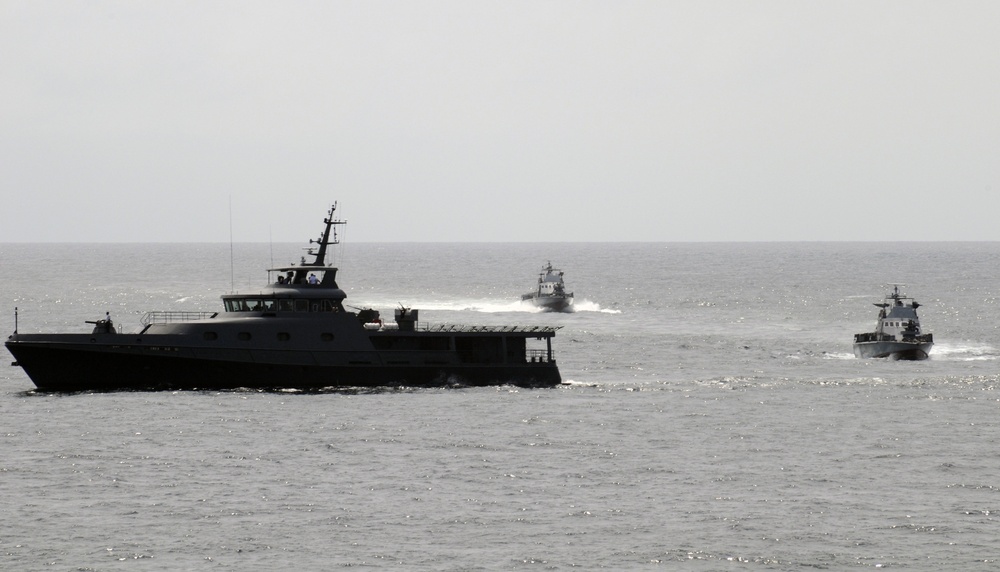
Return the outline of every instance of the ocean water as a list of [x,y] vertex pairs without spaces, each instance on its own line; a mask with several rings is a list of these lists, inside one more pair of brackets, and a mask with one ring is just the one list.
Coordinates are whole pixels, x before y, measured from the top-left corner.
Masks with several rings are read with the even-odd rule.
[[[20,369],[0,362],[0,570],[327,570],[344,568],[426,570],[559,570],[574,569],[795,570],[808,569],[995,570],[1000,565],[999,336],[1000,243],[516,244],[345,244],[336,255],[348,304],[391,312],[398,303],[420,309],[422,322],[469,324],[533,324],[562,326],[553,343],[565,385],[556,389],[464,388],[324,393],[207,392],[40,394]],[[2,244],[0,248],[0,330],[21,332],[84,331],[107,311],[126,332],[149,310],[220,310],[219,294],[259,289],[267,267],[299,259],[297,244]],[[917,363],[855,359],[851,347],[853,334],[873,328],[877,307],[891,282],[919,301],[924,328],[936,336],[931,359]],[[548,260],[563,269],[578,306],[573,314],[540,314],[518,302]]]

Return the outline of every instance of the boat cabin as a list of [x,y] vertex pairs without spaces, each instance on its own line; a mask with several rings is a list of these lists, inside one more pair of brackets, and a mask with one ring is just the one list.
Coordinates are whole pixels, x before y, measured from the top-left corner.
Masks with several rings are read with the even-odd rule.
[[539,275],[538,284],[538,294],[542,296],[564,295],[564,288],[563,271],[553,268],[549,262]]
[[301,313],[312,312],[344,312],[343,301],[347,295],[336,284],[336,267],[300,265],[268,269],[269,286],[261,292],[250,294],[227,294],[222,296],[226,312]]
[[880,308],[874,332],[856,335],[856,342],[888,340],[892,341],[907,341],[929,338],[930,334],[923,335],[916,309],[922,306],[913,299],[900,293],[898,285],[894,285],[894,290],[887,296],[883,302],[874,304]]

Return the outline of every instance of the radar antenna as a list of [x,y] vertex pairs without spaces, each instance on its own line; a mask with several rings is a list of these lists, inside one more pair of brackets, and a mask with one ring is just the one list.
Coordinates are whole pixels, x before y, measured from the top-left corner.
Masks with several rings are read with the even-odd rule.
[[323,220],[326,225],[319,238],[315,240],[310,240],[310,244],[315,244],[319,247],[309,247],[307,253],[315,258],[311,263],[303,263],[304,266],[324,266],[327,248],[331,244],[335,245],[339,243],[336,226],[346,224],[347,221],[343,221],[338,219],[334,219],[334,214],[337,208],[337,204],[335,201],[328,212],[328,217]]

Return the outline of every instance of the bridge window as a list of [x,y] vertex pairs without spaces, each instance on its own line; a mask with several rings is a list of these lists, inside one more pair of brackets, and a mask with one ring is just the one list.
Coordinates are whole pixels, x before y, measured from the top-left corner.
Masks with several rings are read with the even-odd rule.
[[234,299],[225,301],[226,310],[232,312],[259,311],[274,311],[276,305],[276,301],[272,299],[263,300],[259,299]]
[[233,299],[225,300],[226,310],[230,312],[245,312],[249,311],[260,312],[273,312],[277,311],[284,312],[338,312],[343,310],[337,300],[327,299],[318,300],[312,299],[297,299],[282,298],[278,299]]

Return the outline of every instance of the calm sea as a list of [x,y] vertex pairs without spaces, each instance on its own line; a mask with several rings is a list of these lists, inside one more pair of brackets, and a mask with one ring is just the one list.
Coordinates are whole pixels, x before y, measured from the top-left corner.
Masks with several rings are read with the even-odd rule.
[[[1000,243],[884,243],[662,244],[346,244],[336,256],[348,304],[391,312],[399,303],[420,309],[422,322],[469,324],[537,324],[562,326],[553,343],[566,386],[553,389],[484,388],[312,394],[239,392],[36,394],[22,370],[0,361],[0,570],[328,570],[349,567],[418,570],[536,570],[597,569],[774,570],[884,568],[911,570],[996,570],[1000,564],[1000,362]],[[24,332],[84,331],[107,311],[125,331],[140,329],[139,318],[148,310],[219,310],[221,293],[259,290],[267,267],[300,259],[299,244],[2,245],[0,249],[0,330]],[[890,282],[920,301],[923,324],[937,339],[930,361],[910,362],[854,359],[852,334],[870,329]],[[563,315],[538,314],[518,303],[548,260],[565,271],[579,311]]]

